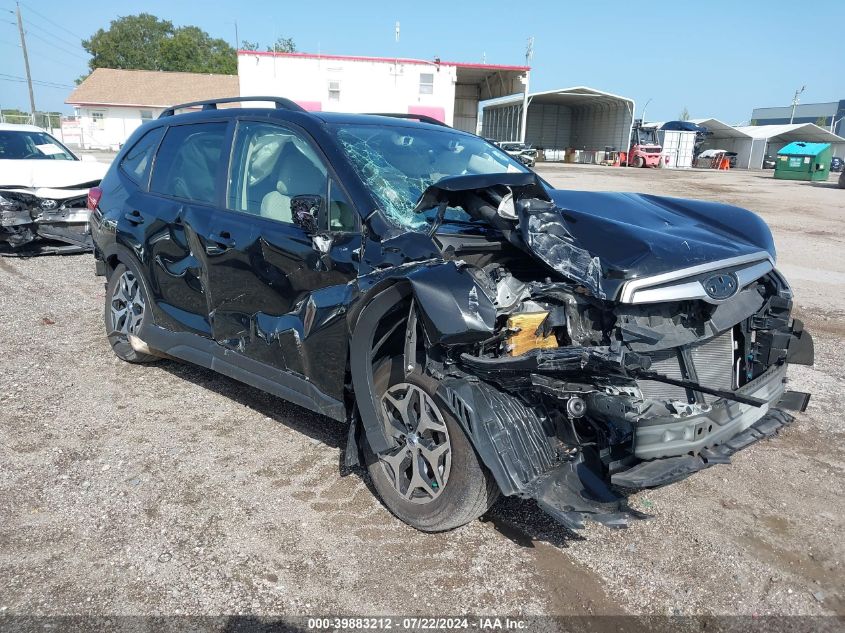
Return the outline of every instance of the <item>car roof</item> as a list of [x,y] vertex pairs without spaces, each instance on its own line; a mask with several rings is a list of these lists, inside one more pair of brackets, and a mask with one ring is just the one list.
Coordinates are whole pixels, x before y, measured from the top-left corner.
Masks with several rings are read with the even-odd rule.
[[37,132],[47,132],[44,129],[33,125],[26,124],[22,124],[0,123],[0,130],[4,131]]
[[228,107],[217,109],[185,111],[166,116],[160,116],[155,122],[166,124],[170,121],[179,122],[187,119],[200,120],[212,117],[236,117],[246,115],[252,116],[258,114],[272,118],[286,120],[306,119],[316,124],[377,125],[381,127],[396,127],[448,131],[453,133],[472,136],[471,134],[445,125],[429,123],[415,119],[413,115],[401,113],[395,116],[384,114],[370,114],[293,110],[285,108]]
[[[451,131],[459,131],[448,126],[442,125],[437,125],[402,116],[391,116],[376,114],[368,114],[333,112],[309,112],[310,115],[326,123],[349,124],[372,125],[399,127],[423,127],[431,129],[440,130],[447,129]],[[411,118],[414,115],[406,115]]]

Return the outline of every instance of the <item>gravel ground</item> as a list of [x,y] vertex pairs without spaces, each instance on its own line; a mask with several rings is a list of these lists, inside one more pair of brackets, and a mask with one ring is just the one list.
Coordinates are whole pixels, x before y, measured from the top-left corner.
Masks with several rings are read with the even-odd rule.
[[120,362],[110,352],[102,326],[103,282],[94,276],[91,256],[0,259],[0,599],[0,612],[23,614],[484,614],[845,614],[843,482],[845,425],[842,420],[845,302],[844,193],[829,185],[773,181],[770,172],[683,172],[540,165],[539,171],[556,185],[569,188],[633,190],[727,201],[756,210],[774,227],[782,267],[794,285],[799,313],[816,337],[816,366],[791,369],[792,388],[814,392],[809,410],[781,435],[737,454],[732,465],[712,468],[671,487],[636,495],[632,505],[654,516],[620,532],[593,525],[577,534],[561,528],[529,502],[504,498],[481,520],[446,534],[424,535],[397,521],[378,503],[359,474],[340,476],[339,459],[345,438],[343,426],[208,371],[168,361],[144,368]]

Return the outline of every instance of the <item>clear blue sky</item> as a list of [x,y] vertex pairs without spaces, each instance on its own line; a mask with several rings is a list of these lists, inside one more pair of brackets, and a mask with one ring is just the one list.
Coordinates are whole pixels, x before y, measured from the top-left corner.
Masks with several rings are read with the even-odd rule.
[[[200,0],[193,2],[154,0],[119,1],[91,0],[26,0],[21,6],[27,29],[33,79],[51,84],[35,86],[38,109],[70,111],[63,103],[75,78],[86,72],[86,54],[77,43],[118,16],[147,12],[181,25],[194,25],[234,43],[237,20],[240,38],[268,45],[278,36],[293,37],[300,51],[355,55],[396,56],[447,60],[523,64],[527,37],[535,36],[531,91],[585,85],[635,98],[639,113],[648,99],[647,119],[674,120],[686,105],[692,117],[716,117],[733,124],[749,119],[753,106],[789,105],[794,90],[806,84],[803,103],[845,99],[845,0],[788,1],[783,0],[636,2],[613,0],[593,2],[559,0],[463,2],[433,0],[389,3],[366,0],[322,1],[261,0],[246,2]],[[0,0],[0,106],[29,109],[25,85],[8,78],[25,76],[13,14],[14,0]],[[401,22],[401,42],[394,41],[394,22]]]

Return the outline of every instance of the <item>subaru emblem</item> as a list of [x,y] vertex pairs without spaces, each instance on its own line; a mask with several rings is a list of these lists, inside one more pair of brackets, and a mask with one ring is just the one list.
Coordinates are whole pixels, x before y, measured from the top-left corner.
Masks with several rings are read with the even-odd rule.
[[725,300],[733,296],[738,291],[738,281],[736,275],[732,273],[720,273],[711,276],[705,279],[702,284],[708,296],[715,300]]

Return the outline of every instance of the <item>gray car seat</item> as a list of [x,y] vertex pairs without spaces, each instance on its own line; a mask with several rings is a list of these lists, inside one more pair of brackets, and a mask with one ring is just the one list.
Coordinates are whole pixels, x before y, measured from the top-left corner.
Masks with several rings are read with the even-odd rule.
[[286,222],[292,222],[291,205],[291,198],[300,195],[314,195],[325,196],[327,188],[327,176],[292,142],[288,142],[283,150],[279,159],[280,165],[276,190],[265,195],[261,203],[260,216]]

